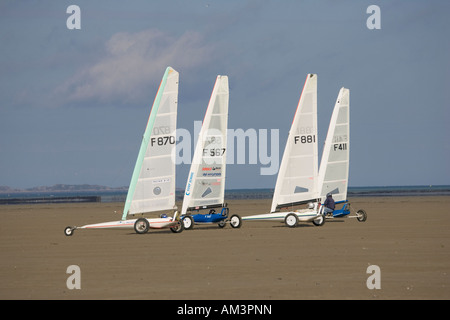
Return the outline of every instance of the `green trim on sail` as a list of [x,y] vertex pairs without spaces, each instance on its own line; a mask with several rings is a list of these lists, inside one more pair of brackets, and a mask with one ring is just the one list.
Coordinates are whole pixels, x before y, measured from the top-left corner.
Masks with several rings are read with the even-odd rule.
[[151,111],[143,138],[140,148],[137,160],[135,165],[126,199],[122,216],[122,220],[126,220],[131,204],[134,194],[137,182],[141,171],[142,165],[147,149],[148,144],[153,128],[156,117],[167,80],[169,74],[172,69],[171,67],[167,67],[156,96]]

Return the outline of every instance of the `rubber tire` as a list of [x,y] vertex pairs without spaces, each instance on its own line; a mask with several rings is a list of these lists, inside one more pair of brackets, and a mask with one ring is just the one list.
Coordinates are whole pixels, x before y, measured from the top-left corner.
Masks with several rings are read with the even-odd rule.
[[64,234],[67,236],[72,236],[74,232],[75,229],[72,227],[69,226],[64,229]]
[[322,220],[318,222],[316,221],[319,217],[316,219],[312,221],[315,226],[321,226],[325,224],[325,221],[326,219],[324,215],[320,215],[321,219]]
[[170,230],[174,233],[181,233],[184,229],[184,222],[181,220],[179,220],[177,225],[170,227]]
[[232,215],[230,218],[230,224],[232,228],[240,228],[242,224],[242,221],[239,215]]
[[223,228],[224,228],[226,224],[225,220],[221,220],[218,224],[218,227]]
[[[194,226],[194,218],[193,220],[192,216],[185,216],[184,218],[183,216],[182,222],[183,220],[184,229],[189,230],[193,228]],[[186,223],[187,221],[187,225]]]
[[291,213],[286,216],[284,221],[287,226],[291,228],[295,228],[298,224],[298,218],[296,214]]
[[357,211],[357,216],[358,214],[357,220],[360,222],[365,222],[367,218],[367,213],[365,212],[366,211],[361,209]]
[[145,218],[140,218],[136,220],[134,224],[134,229],[136,233],[140,234],[144,234],[148,232],[150,227],[149,224],[148,220]]

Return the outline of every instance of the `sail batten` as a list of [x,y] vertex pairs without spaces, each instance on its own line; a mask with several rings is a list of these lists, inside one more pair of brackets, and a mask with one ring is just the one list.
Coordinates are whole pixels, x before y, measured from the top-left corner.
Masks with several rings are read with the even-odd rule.
[[301,175],[297,176],[292,176],[285,179],[288,180],[295,180],[301,178],[310,179],[314,179],[314,177],[306,175]]

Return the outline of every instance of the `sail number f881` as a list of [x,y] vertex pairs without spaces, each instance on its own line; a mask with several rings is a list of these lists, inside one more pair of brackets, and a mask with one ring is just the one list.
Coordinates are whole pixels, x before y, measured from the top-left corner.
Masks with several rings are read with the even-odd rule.
[[299,142],[303,144],[308,143],[315,143],[316,139],[315,135],[304,135],[300,136],[294,136],[294,143],[297,144]]

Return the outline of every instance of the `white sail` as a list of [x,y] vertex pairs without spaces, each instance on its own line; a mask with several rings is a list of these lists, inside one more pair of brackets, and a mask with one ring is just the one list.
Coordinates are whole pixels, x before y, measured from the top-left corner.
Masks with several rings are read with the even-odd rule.
[[224,202],[226,166],[227,129],[229,96],[228,77],[218,75],[216,80],[203,122],[194,154],[186,185],[181,215],[186,214],[188,208],[221,204]]
[[275,212],[280,206],[304,202],[318,198],[317,178],[318,174],[317,118],[317,74],[308,74],[303,89],[289,133],[280,168],[278,175],[273,197],[271,212]]
[[339,93],[332,115],[322,156],[319,173],[320,198],[322,203],[325,199],[327,194],[331,193],[335,202],[347,200],[347,193],[349,169],[349,144],[350,140],[349,125],[349,89],[342,88]]
[[178,89],[179,73],[168,66],[164,75],[152,107],[133,174],[130,185],[126,201],[122,218],[124,220],[128,214],[133,214],[151,212],[155,211],[173,209],[175,202],[175,162],[173,156],[175,152]]

